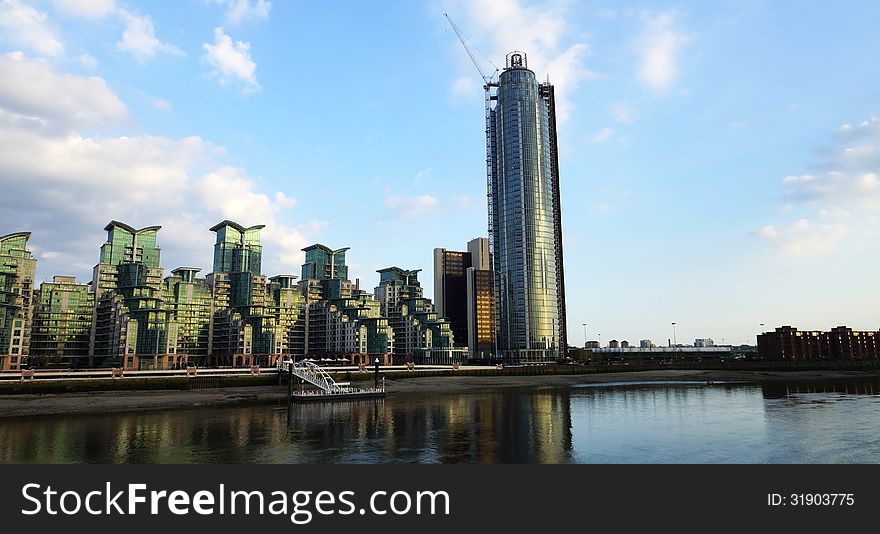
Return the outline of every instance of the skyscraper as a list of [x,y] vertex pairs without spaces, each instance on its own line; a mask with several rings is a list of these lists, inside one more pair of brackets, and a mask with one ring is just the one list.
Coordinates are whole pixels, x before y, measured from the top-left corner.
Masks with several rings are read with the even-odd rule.
[[487,139],[490,245],[495,282],[496,329],[497,351],[506,361],[553,361],[564,355],[566,346],[561,224],[554,89],[550,84],[539,84],[533,71],[529,70],[525,52],[513,52],[507,55],[506,67],[496,84],[488,84]]
[[467,271],[472,265],[471,254],[467,252],[449,250],[437,247],[434,251],[434,302],[437,313],[450,321],[456,344],[462,346],[466,345],[468,337],[467,310]]

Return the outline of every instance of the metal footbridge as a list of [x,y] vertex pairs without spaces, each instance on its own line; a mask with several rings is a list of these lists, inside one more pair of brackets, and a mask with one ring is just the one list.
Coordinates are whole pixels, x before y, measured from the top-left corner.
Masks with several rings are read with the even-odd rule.
[[381,387],[372,388],[360,387],[351,387],[350,383],[337,382],[328,372],[308,359],[297,362],[284,362],[282,368],[286,369],[290,375],[318,388],[318,390],[307,390],[301,387],[295,391],[291,388],[290,400],[301,401],[336,400],[371,397],[385,397],[384,378]]
[[326,394],[337,394],[342,393],[349,384],[341,384],[336,382],[324,369],[309,361],[300,361],[292,364],[292,375],[319,388]]

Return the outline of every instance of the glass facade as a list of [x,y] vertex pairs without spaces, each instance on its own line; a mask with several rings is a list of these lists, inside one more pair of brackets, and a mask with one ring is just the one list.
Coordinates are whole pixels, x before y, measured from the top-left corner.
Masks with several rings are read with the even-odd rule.
[[209,351],[209,340],[212,311],[212,294],[206,280],[198,277],[199,268],[179,268],[172,271],[172,276],[166,278],[163,286],[165,306],[172,314],[177,326],[177,352],[183,363],[203,365],[208,363],[207,358]]
[[468,322],[468,343],[471,358],[484,359],[494,358],[495,338],[494,303],[493,293],[494,289],[494,279],[492,271],[473,268],[468,268],[467,274]]
[[434,250],[435,279],[434,298],[437,311],[450,321],[456,341],[460,346],[466,346],[468,337],[467,306],[467,269],[472,268],[472,255],[468,252],[453,251],[440,248]]
[[262,256],[261,231],[265,226],[257,226],[246,228],[239,224],[226,220],[211,228],[211,231],[216,233],[217,239],[214,250],[214,256],[213,273],[249,272],[257,275],[261,274]]
[[216,234],[214,257],[214,272],[208,278],[213,301],[213,317],[210,329],[210,351],[213,364],[238,366],[255,365],[271,365],[283,351],[285,337],[281,318],[272,300],[269,281],[261,274],[262,252],[260,236],[263,225],[246,228],[237,223],[226,220],[210,229]]
[[[394,346],[393,353],[400,358],[418,363],[426,363],[426,355],[431,354],[433,349],[452,349],[455,344],[455,338],[450,321],[438,315],[431,300],[423,297],[423,289],[418,279],[419,270],[406,270],[395,267],[379,270],[381,284],[373,290],[375,298],[381,305],[381,314],[387,318],[394,332]],[[464,353],[465,349],[458,351]]]
[[501,74],[487,115],[490,233],[490,244],[496,291],[496,329],[497,351],[507,361],[555,361],[564,351],[558,276],[562,266],[557,266],[557,247],[562,238],[558,231],[559,208],[554,197],[553,159],[556,141],[551,134],[551,111],[533,72],[527,68],[525,54],[517,52],[508,55],[508,66]]
[[30,233],[18,233],[0,237],[0,370],[16,370],[28,362],[33,312],[33,287],[37,261],[27,248]]
[[348,268],[346,264],[346,252],[350,249],[346,248],[337,250],[333,250],[321,244],[316,244],[304,249],[305,255],[305,262],[302,267],[302,280],[348,280]]
[[380,303],[369,294],[361,290],[349,280],[345,254],[348,248],[334,250],[319,244],[303,249],[306,254],[302,269],[303,279],[300,283],[302,294],[306,300],[307,312],[305,333],[307,353],[311,356],[351,357],[355,355],[383,356],[392,353],[395,341],[394,332],[387,318],[382,315]]
[[69,364],[88,357],[94,300],[87,284],[79,284],[74,277],[55,276],[52,282],[44,282],[35,294],[34,315],[31,343],[31,358],[41,364]]
[[89,366],[106,364],[129,368],[160,369],[172,366],[174,357],[169,355],[176,354],[177,328],[173,312],[166,307],[163,289],[163,270],[160,264],[160,250],[157,245],[158,226],[137,230],[123,223],[113,221],[104,228],[108,233],[107,242],[101,247],[99,264],[95,266],[92,287],[94,299],[94,309],[90,339]]

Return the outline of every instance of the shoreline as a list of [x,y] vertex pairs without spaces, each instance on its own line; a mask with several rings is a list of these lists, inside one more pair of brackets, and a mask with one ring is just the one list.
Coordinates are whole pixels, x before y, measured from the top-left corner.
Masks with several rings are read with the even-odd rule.
[[[512,388],[539,387],[560,387],[580,385],[618,383],[623,385],[649,382],[701,382],[756,383],[787,381],[840,380],[856,378],[878,378],[880,373],[859,371],[733,371],[707,370],[655,370],[574,375],[508,376],[447,376],[395,379],[386,381],[387,401],[393,401],[394,395],[437,394],[466,394]],[[261,404],[265,405],[287,403],[287,386],[270,385],[185,391],[171,390],[149,391],[107,391],[87,393],[0,395],[0,422],[39,416],[55,416],[150,412],[214,407],[218,408]]]

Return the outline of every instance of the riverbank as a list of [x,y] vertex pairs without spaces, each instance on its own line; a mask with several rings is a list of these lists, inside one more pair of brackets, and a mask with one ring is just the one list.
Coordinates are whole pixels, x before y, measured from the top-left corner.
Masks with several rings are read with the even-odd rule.
[[[441,376],[386,380],[388,400],[392,402],[395,394],[406,395],[414,394],[471,393],[495,389],[543,386],[564,386],[617,383],[662,382],[731,382],[754,383],[787,381],[842,380],[853,378],[880,377],[879,372],[853,371],[731,371],[709,370],[653,370],[649,371],[617,372],[575,375],[511,376]],[[248,404],[275,404],[287,402],[287,386],[267,385],[268,386],[234,387],[188,391],[103,391],[87,393],[0,395],[0,420],[6,418],[135,412],[212,407],[224,407]]]

